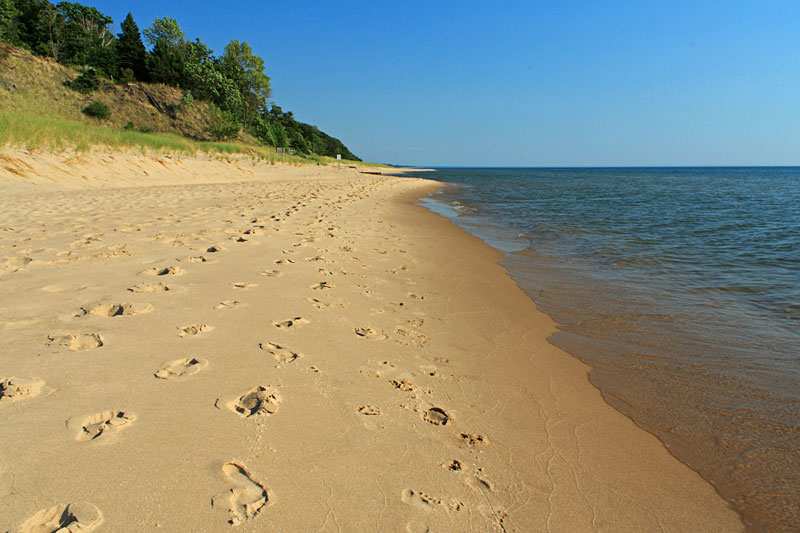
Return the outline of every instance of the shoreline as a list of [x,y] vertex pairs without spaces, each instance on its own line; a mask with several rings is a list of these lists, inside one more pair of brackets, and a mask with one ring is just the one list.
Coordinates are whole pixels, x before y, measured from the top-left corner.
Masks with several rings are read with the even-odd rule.
[[[607,404],[588,378],[588,366],[546,341],[555,326],[499,264],[503,254],[414,202],[440,182],[359,174],[349,169],[276,167],[263,174],[232,170],[208,183],[87,189],[28,195],[4,217],[1,290],[6,301],[2,326],[9,341],[7,376],[45,381],[32,393],[0,402],[0,418],[12,437],[0,445],[1,500],[0,527],[13,528],[54,506],[85,500],[102,514],[101,528],[196,528],[225,531],[232,520],[240,529],[487,530],[742,530],[742,522],[704,479],[669,454],[660,441]],[[109,410],[123,414],[103,427],[101,416]],[[96,333],[104,344],[91,347],[91,339],[68,337]],[[132,304],[119,315],[109,314],[114,305]],[[101,428],[86,441],[85,427]]]
[[[670,187],[671,172],[652,173],[652,184],[625,199],[631,181],[651,174],[566,171],[554,173],[509,169],[485,173],[479,169],[442,172],[436,179],[464,184],[462,190],[446,188],[425,202],[462,228],[505,253],[503,264],[517,283],[559,326],[549,341],[592,367],[589,379],[603,393],[606,402],[662,441],[671,454],[707,479],[739,515],[749,530],[790,530],[797,523],[796,470],[792,468],[797,442],[790,437],[798,422],[792,406],[796,401],[790,366],[782,373],[782,361],[790,362],[797,335],[791,328],[791,315],[782,313],[781,304],[790,294],[785,290],[788,271],[781,268],[779,249],[774,241],[765,240],[763,262],[747,261],[729,266],[724,259],[738,248],[726,246],[732,233],[747,239],[747,227],[726,230],[720,234],[704,229],[726,218],[726,199],[699,206],[698,222],[679,224],[657,241],[658,223],[647,212],[645,197],[657,198]],[[786,187],[792,173],[716,169],[703,173],[686,172],[686,190],[706,191],[716,181],[720,190],[758,189],[758,183],[773,183],[776,190]],[[665,219],[674,220],[676,211],[691,212],[692,196],[676,193],[680,198],[668,206],[654,199],[650,212],[663,212]],[[743,211],[763,203],[772,206],[763,217],[778,226],[783,212],[757,194]],[[681,258],[674,262],[666,249],[675,250],[676,242],[683,242]],[[612,214],[606,205],[629,206]],[[574,174],[575,184],[561,179]],[[692,246],[692,235],[704,245]]]

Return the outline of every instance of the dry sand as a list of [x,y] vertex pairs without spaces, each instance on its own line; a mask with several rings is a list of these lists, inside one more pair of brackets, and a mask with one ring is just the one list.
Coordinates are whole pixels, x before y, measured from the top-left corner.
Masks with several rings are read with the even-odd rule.
[[587,380],[587,367],[545,341],[554,327],[498,265],[500,255],[447,221],[410,202],[437,187],[430,181],[360,174],[354,169],[271,167],[242,160],[231,162],[129,155],[37,156],[6,150],[0,175],[0,335],[0,530],[51,531],[70,525],[69,531],[370,531],[737,531],[743,528],[737,516],[700,476],[673,458],[659,441],[607,405]]

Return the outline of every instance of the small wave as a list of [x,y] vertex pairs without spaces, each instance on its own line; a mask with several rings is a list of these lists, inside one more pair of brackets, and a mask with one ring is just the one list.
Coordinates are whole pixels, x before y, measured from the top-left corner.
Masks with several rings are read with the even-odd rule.
[[473,207],[467,206],[458,201],[454,201],[449,205],[454,209],[460,214],[473,213],[477,213],[479,210]]

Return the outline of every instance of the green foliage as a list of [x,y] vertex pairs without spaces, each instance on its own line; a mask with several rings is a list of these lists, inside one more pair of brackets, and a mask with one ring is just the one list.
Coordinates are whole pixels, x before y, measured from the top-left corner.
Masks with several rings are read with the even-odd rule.
[[240,129],[239,125],[232,113],[226,110],[218,110],[215,119],[211,126],[206,129],[212,136],[218,140],[227,140],[232,139],[238,136]]
[[[121,24],[121,32],[116,37],[108,30],[113,20],[95,8],[72,2],[63,1],[53,5],[50,0],[0,0],[0,39],[39,55],[52,58],[64,64],[92,68],[68,84],[71,88],[88,94],[100,86],[98,73],[127,83],[133,80],[157,82],[184,89],[184,96],[178,105],[163,104],[170,116],[175,117],[179,111],[193,106],[196,100],[211,103],[219,110],[208,132],[220,139],[236,137],[241,127],[264,143],[272,146],[291,148],[303,154],[336,155],[352,160],[358,160],[339,140],[329,136],[315,127],[295,120],[291,112],[284,113],[277,105],[270,108],[271,81],[265,72],[264,62],[245,41],[231,40],[220,57],[215,57],[210,49],[198,39],[188,42],[176,19],[167,17],[159,18],[140,32],[130,12]],[[145,47],[145,42],[152,46],[149,53]]]
[[194,99],[192,94],[190,90],[187,90],[183,95],[180,101],[180,107],[189,107],[194,108]]
[[129,120],[123,127],[124,130],[129,131],[134,130],[135,126],[133,122]]
[[94,101],[83,109],[82,112],[88,116],[95,118],[102,119],[109,119],[111,116],[111,111],[107,104],[99,101]]
[[142,32],[146,41],[152,46],[155,47],[159,41],[163,41],[172,48],[177,48],[184,43],[184,33],[179,26],[177,20],[167,17],[162,18],[157,18],[152,25],[146,28]]
[[61,1],[56,6],[58,19],[63,21],[63,29],[61,30],[60,51],[63,60],[71,64],[84,65],[90,65],[101,69],[110,75],[116,74],[116,57],[110,49],[115,40],[113,34],[109,31],[108,26],[113,23],[113,19],[105,15],[93,7],[85,6],[77,3]]
[[180,50],[176,49],[165,39],[161,39],[156,42],[153,50],[147,57],[147,63],[150,79],[155,82],[162,83],[174,86],[179,86],[184,76],[184,57]]
[[266,101],[271,94],[270,78],[264,72],[264,63],[263,59],[253,54],[249,43],[232,40],[225,48],[225,52],[220,59],[223,74],[231,80],[238,91],[241,98],[241,107],[237,110],[228,108],[247,124],[266,105]]
[[16,20],[20,14],[13,0],[0,0],[0,41],[8,42],[16,45],[19,41],[18,30]]
[[135,80],[134,71],[129,68],[121,68],[118,79],[118,83],[130,83]]
[[[264,110],[261,117],[275,133],[280,132],[281,138],[274,138],[275,146],[291,147],[303,154],[313,153],[333,157],[340,153],[343,159],[361,161],[340,141],[322,132],[317,127],[297,121],[291,112],[285,112],[278,106],[273,104],[269,111]],[[254,130],[254,135],[265,142],[269,142],[266,137]]]
[[117,59],[121,72],[126,69],[131,71],[132,77],[140,81],[148,81],[148,74],[146,60],[146,51],[138,27],[133,18],[130,12],[121,24],[122,33],[118,34],[118,38],[116,47]]
[[91,68],[73,80],[68,80],[64,82],[64,85],[75,91],[85,94],[89,94],[98,89],[100,85],[100,81],[96,71]]
[[143,125],[144,126],[139,126],[137,129],[138,132],[143,133],[151,133],[153,132],[153,128],[149,126]]

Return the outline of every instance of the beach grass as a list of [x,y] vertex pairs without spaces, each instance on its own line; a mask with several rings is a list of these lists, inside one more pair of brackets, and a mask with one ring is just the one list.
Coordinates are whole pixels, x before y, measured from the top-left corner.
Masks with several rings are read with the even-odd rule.
[[164,153],[194,155],[202,153],[210,157],[221,157],[239,155],[274,164],[279,161],[291,164],[329,164],[332,159],[316,155],[288,154],[278,154],[273,147],[229,142],[199,141],[167,133],[146,133],[133,130],[118,129],[101,123],[94,124],[53,116],[47,116],[3,110],[0,114],[0,146],[20,147],[33,151],[62,151],[71,149],[82,152],[98,148],[128,150],[140,150],[144,153]]

